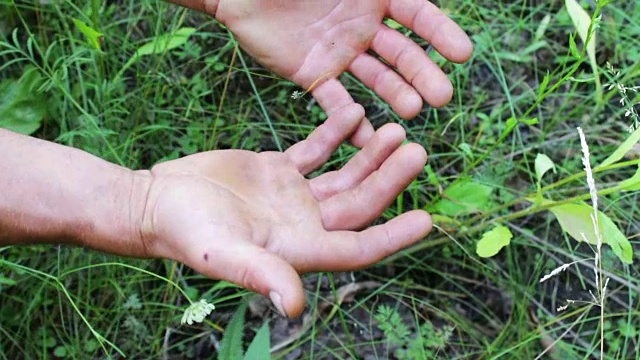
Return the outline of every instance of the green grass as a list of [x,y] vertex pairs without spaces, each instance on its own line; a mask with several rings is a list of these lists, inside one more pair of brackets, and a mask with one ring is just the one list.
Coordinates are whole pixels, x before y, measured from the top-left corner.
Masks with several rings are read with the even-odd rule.
[[[569,34],[575,31],[561,1],[493,1],[452,0],[441,2],[449,13],[473,38],[477,50],[466,65],[451,65],[433,56],[449,73],[456,91],[451,104],[440,110],[427,108],[413,121],[401,121],[377,96],[347,75],[342,78],[375,125],[397,120],[406,128],[410,139],[428,148],[433,175],[422,174],[384,215],[387,219],[406,209],[429,207],[440,199],[438,184],[445,189],[465,175],[492,190],[487,208],[455,218],[456,223],[437,223],[447,234],[437,229],[418,246],[370,269],[350,274],[313,274],[306,276],[311,322],[279,320],[272,308],[247,319],[246,340],[251,339],[264,320],[270,320],[274,346],[290,331],[302,328],[295,340],[273,355],[323,359],[389,358],[394,351],[374,318],[382,304],[396,311],[416,337],[418,326],[430,322],[436,329],[453,328],[451,337],[435,356],[442,358],[533,359],[553,343],[552,359],[639,359],[640,334],[640,282],[636,265],[623,265],[605,245],[602,264],[611,281],[605,311],[605,354],[600,354],[599,309],[577,304],[560,313],[555,310],[569,299],[590,300],[589,289],[595,289],[592,262],[578,265],[540,285],[539,278],[561,264],[594,256],[590,248],[565,235],[549,211],[523,212],[530,204],[521,200],[536,190],[534,164],[537,152],[550,156],[558,170],[542,179],[546,197],[558,201],[588,196],[576,126],[585,129],[594,165],[608,157],[627,136],[632,119],[624,117],[617,90],[605,91],[599,104],[589,64],[584,60],[576,67],[569,48]],[[305,137],[325,116],[309,96],[291,101],[290,94],[299,88],[257,66],[213,19],[159,1],[61,2],[54,5],[0,0],[0,79],[17,81],[28,66],[36,67],[45,82],[47,113],[36,136],[80,148],[113,162],[136,169],[204,150],[234,148],[258,151],[283,149]],[[199,276],[179,263],[118,258],[82,249],[50,246],[0,248],[0,278],[12,279],[16,284],[0,284],[0,359],[33,358],[120,358],[119,350],[130,359],[202,358],[214,352],[232,315],[246,292]],[[597,36],[597,57],[603,84],[612,80],[604,65],[608,61],[621,71],[620,83],[640,86],[640,3],[619,1],[605,7]],[[600,207],[629,238],[637,253],[640,214],[638,193],[614,191],[600,197]],[[184,47],[140,59],[117,81],[112,80],[135,51],[150,39],[187,25],[198,29]],[[515,234],[511,244],[490,260],[475,256],[475,242],[499,220]],[[217,306],[208,323],[193,327],[179,325],[188,302],[180,291],[152,273],[174,282],[194,299],[205,297]],[[335,308],[325,304],[341,286],[353,281],[378,281],[379,287],[358,292],[352,300]],[[637,160],[595,174],[599,189],[612,188],[635,173]],[[94,51],[73,24],[72,17],[84,21],[105,34],[101,52]],[[341,166],[355,151],[351,146],[343,145],[325,169]],[[538,125],[521,124],[506,134],[507,120],[537,118]],[[547,73],[551,75],[546,96],[540,98],[538,89]],[[551,20],[540,38],[535,36],[545,15]],[[629,100],[638,103],[638,94],[628,91]]]

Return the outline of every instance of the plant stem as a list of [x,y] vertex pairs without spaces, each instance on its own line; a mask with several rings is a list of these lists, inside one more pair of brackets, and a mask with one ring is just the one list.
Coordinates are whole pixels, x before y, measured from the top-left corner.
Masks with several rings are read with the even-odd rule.
[[[496,223],[505,222],[546,210],[551,208],[569,203],[581,201],[588,199],[592,196],[588,193],[586,194],[577,196],[563,200],[538,206],[533,206],[523,210],[507,215],[496,218],[491,221],[486,221],[472,227],[466,229],[466,225],[470,223],[470,220],[462,224],[463,231],[460,234],[469,235],[474,234],[484,229],[489,225]],[[449,242],[451,240],[446,236],[442,236],[430,241],[422,242],[400,253],[386,259],[383,263],[388,263],[406,255],[442,244]],[[618,185],[598,191],[599,196],[607,195],[624,189],[633,186],[637,185],[637,182],[623,186]]]

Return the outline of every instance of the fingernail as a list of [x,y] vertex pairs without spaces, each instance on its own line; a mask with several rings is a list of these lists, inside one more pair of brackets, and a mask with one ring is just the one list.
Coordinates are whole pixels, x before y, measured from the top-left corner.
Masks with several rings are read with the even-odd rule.
[[284,311],[282,303],[282,299],[280,294],[274,291],[269,292],[269,296],[272,302],[278,311],[283,317],[287,317],[286,313]]

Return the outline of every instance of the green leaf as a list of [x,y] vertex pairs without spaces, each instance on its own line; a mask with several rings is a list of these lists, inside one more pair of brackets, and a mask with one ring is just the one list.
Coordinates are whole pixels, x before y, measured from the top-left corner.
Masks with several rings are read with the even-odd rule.
[[58,358],[63,358],[67,356],[67,350],[65,346],[57,346],[54,350],[54,356]]
[[602,167],[610,165],[615,163],[619,161],[632,149],[634,145],[640,141],[640,128],[638,128],[606,159],[597,167]]
[[622,190],[623,191],[640,191],[640,167],[639,165],[638,169],[634,175],[630,178],[621,182],[619,186]]
[[230,322],[225,329],[224,335],[221,344],[220,350],[218,355],[218,359],[223,360],[239,360],[243,359],[242,343],[245,318],[245,313],[248,305],[248,301],[244,300],[235,312]]
[[551,19],[551,17],[548,13],[540,22],[536,31],[535,35],[535,39],[538,40],[542,39]]
[[[590,41],[586,44],[586,50],[596,81],[598,89],[600,90],[600,85],[596,55],[596,39],[595,26],[592,27],[592,33],[589,38],[588,34],[591,21],[591,17],[581,5],[575,0],[565,0],[565,5],[572,21],[580,37],[584,43],[586,43],[588,36]],[[573,41],[573,46],[577,53],[577,48],[575,48],[575,38]]]
[[435,172],[432,168],[430,164],[427,164],[425,167],[425,172],[427,173],[428,179],[430,184],[437,187],[440,185],[437,174]]
[[134,57],[140,57],[148,55],[163,53],[163,52],[177,48],[185,44],[190,36],[196,32],[196,28],[180,28],[173,33],[165,34],[158,36],[151,41],[141,46],[134,55]]
[[[591,218],[591,214],[593,214],[593,208],[585,203],[581,202],[576,204],[566,204],[552,207],[548,209],[553,213],[560,224],[563,230],[577,241],[583,241],[582,232],[588,242],[593,245],[597,244],[597,238],[593,226]],[[598,211],[598,218],[600,231],[602,235],[602,242],[608,244],[621,261],[627,264],[633,263],[633,250],[631,245],[626,237],[609,217],[600,211]],[[553,203],[545,199],[545,204]]]
[[569,39],[569,44],[571,55],[576,59],[581,59],[582,57],[580,53],[577,48],[577,44],[576,44],[574,35],[572,34],[570,34]]
[[404,26],[392,19],[388,18],[384,20],[384,23],[390,28],[396,30],[404,29]]
[[503,135],[509,132],[515,128],[517,126],[518,122],[515,117],[510,117],[506,122],[506,127],[503,133]]
[[509,245],[511,240],[513,236],[508,227],[503,226],[498,226],[483,234],[482,238],[476,245],[476,253],[481,257],[486,258],[491,257],[495,255],[505,246]]
[[1,274],[0,277],[0,285],[12,286],[17,284],[15,280],[4,277]]
[[92,353],[98,349],[100,345],[95,339],[89,339],[84,345],[84,351],[87,353]]
[[541,99],[548,86],[550,79],[550,74],[548,71],[547,73],[543,79],[542,83],[540,85],[538,97]]
[[29,66],[25,68],[23,75],[18,80],[12,79],[6,80],[0,84],[0,127],[8,129],[12,131],[28,135],[32,134],[39,128],[47,113],[48,102],[45,93],[37,91],[45,81],[36,68]]
[[85,38],[93,48],[97,50],[101,50],[100,39],[104,34],[94,29],[83,22],[75,18],[71,18],[73,22],[76,26],[83,34]]
[[270,335],[269,326],[268,322],[265,322],[256,334],[254,338],[248,348],[244,358],[246,360],[268,360],[271,358],[270,353]]
[[188,39],[196,30],[195,28],[185,27],[187,28],[181,28],[172,33],[160,35],[154,38],[149,42],[141,46],[127,62],[119,72],[121,74],[143,56],[158,54],[165,52],[184,45]]
[[444,192],[444,197],[434,205],[430,207],[430,210],[437,213],[453,217],[463,213],[468,213],[486,209],[493,189],[489,186],[472,181],[468,178],[448,187]]
[[518,124],[523,123],[530,126],[538,124],[538,119],[536,118],[532,118],[521,120],[517,120],[513,117],[511,117],[506,121],[506,125],[505,129],[502,134],[501,137],[505,136],[515,128]]
[[546,155],[538,153],[535,162],[535,169],[538,183],[540,183],[542,178],[546,172],[552,169],[555,174],[556,171],[554,162]]

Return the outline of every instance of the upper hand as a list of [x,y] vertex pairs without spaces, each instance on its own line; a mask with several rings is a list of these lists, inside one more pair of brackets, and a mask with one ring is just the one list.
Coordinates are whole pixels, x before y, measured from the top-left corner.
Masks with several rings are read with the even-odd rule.
[[[329,116],[334,111],[354,101],[336,78],[348,70],[389,103],[397,114],[404,118],[410,118],[418,114],[423,104],[422,99],[437,107],[445,105],[452,97],[452,86],[447,77],[419,45],[399,32],[383,25],[383,18],[389,17],[410,29],[428,42],[444,57],[455,62],[465,62],[470,56],[473,48],[469,38],[460,28],[434,5],[426,0],[316,0],[310,1],[220,0],[215,16],[234,33],[242,47],[262,64],[307,89],[319,79],[318,85],[313,88],[313,94]],[[369,49],[384,59],[388,65],[368,53]],[[361,143],[374,131],[369,125]]]
[[152,178],[141,233],[149,256],[175,259],[210,277],[229,281],[272,298],[277,307],[288,316],[298,316],[304,308],[304,295],[299,274],[311,271],[346,271],[365,267],[423,238],[431,230],[431,219],[426,212],[419,210],[408,212],[384,224],[361,230],[381,215],[384,210],[422,170],[426,161],[426,152],[417,144],[401,145],[405,138],[404,130],[399,125],[389,124],[378,130],[369,142],[341,169],[308,180],[306,175],[326,162],[337,146],[355,130],[364,115],[363,107],[353,104],[339,110],[305,140],[293,146],[283,153],[273,152],[257,153],[239,150],[225,150],[202,153],[157,165],[151,170]]

